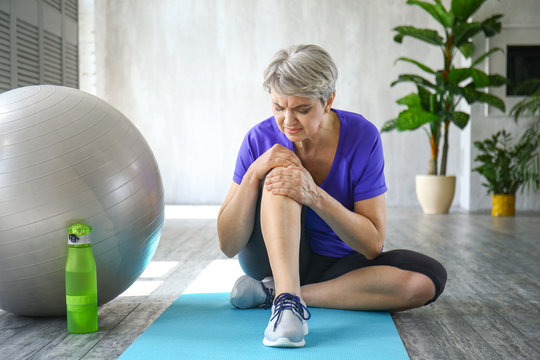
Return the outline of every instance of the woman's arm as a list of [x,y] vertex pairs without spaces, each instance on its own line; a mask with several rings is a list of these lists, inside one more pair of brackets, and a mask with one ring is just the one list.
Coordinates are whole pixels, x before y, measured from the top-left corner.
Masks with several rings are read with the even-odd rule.
[[259,181],[246,173],[240,185],[233,182],[219,212],[217,222],[218,235],[221,251],[229,257],[235,256],[247,243],[253,229],[256,203],[259,190]]
[[386,215],[385,196],[384,194],[368,199],[355,202],[354,207],[354,212],[349,210],[322,189],[320,189],[320,194],[317,202],[310,206],[332,229],[338,236],[343,241],[353,249],[362,254],[368,259],[373,259],[381,253],[384,242],[386,227]]
[[235,256],[238,252],[244,248],[248,241],[253,229],[256,204],[260,186],[260,182],[273,167],[283,166],[300,165],[301,163],[295,153],[283,146],[279,145],[274,145],[252,163],[246,172],[240,185],[233,182],[219,212],[217,223],[219,241],[222,252],[229,257]]
[[349,247],[362,254],[368,259],[372,259],[380,254],[384,242],[386,223],[386,217],[385,198],[384,194],[368,199],[355,202],[354,211],[350,211],[321,188],[315,184],[309,172],[304,167],[289,166],[289,167],[276,169],[266,178],[265,185],[266,189],[276,194],[287,196],[313,209]]

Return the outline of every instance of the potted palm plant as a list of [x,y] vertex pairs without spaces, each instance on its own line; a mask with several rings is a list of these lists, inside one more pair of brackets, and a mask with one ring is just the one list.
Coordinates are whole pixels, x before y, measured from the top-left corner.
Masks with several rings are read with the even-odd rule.
[[512,135],[504,130],[499,131],[490,138],[474,142],[474,146],[478,149],[479,153],[475,159],[480,165],[472,170],[482,175],[486,181],[483,185],[487,188],[488,194],[492,193],[492,216],[515,216],[515,195],[520,186],[522,194],[525,189],[537,192],[540,184],[540,79],[531,79],[520,86],[531,89],[532,94],[518,103],[512,108],[511,113],[517,123],[520,116],[532,118],[532,122],[520,137],[517,142],[513,142]]
[[[506,85],[506,78],[500,75],[489,75],[477,68],[489,55],[502,49],[496,48],[476,56],[469,67],[455,67],[456,59],[459,53],[469,60],[476,51],[471,38],[479,33],[490,38],[501,31],[500,19],[503,15],[494,15],[480,22],[471,21],[470,18],[486,0],[452,0],[450,9],[446,9],[440,0],[435,0],[431,3],[417,0],[408,0],[406,4],[419,6],[433,17],[442,26],[442,35],[436,30],[419,28],[412,26],[399,26],[394,29],[397,33],[393,39],[399,43],[408,36],[440,48],[442,57],[442,68],[434,69],[412,58],[401,57],[396,60],[413,64],[425,73],[428,78],[415,74],[401,74],[392,86],[403,82],[412,83],[416,86],[416,91],[395,101],[408,108],[399,113],[397,118],[388,121],[382,126],[381,133],[393,130],[403,131],[424,128],[428,135],[431,152],[428,169],[428,175],[416,175],[417,194],[424,213],[448,213],[453,197],[455,186],[455,176],[446,176],[447,159],[449,146],[448,141],[451,122],[461,130],[468,124],[470,114],[457,110],[457,106],[463,98],[468,104],[477,103],[485,103],[505,111],[504,102],[499,98],[483,91],[488,87]],[[441,161],[439,166],[439,152],[441,138],[443,140]]]

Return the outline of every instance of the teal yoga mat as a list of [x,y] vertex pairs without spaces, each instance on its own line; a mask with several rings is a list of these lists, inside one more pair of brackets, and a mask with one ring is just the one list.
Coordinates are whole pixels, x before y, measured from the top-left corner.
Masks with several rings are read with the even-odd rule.
[[409,359],[399,335],[389,314],[382,312],[366,312],[310,308],[312,317],[309,321],[309,333],[306,337],[306,346],[298,349],[280,348],[270,348],[262,345],[263,333],[270,316],[270,310],[259,309],[241,310],[233,308],[228,301],[229,293],[183,294],[118,358],[122,360],[141,359],[232,359],[236,360],[291,359],[321,360],[372,359]]

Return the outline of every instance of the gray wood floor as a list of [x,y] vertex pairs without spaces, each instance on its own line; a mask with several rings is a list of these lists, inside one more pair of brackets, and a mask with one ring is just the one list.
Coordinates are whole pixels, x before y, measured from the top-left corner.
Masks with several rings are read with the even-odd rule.
[[[406,248],[422,252],[436,258],[446,266],[449,276],[445,291],[438,301],[425,307],[391,315],[394,321],[411,359],[540,359],[540,216],[536,214],[519,214],[514,218],[493,218],[487,214],[452,213],[448,215],[423,215],[416,209],[388,209],[388,233],[385,249]],[[161,279],[164,283],[148,296],[119,297],[99,309],[99,331],[93,334],[68,335],[64,318],[41,319],[18,317],[0,310],[0,359],[115,359],[167,308],[213,259],[225,258],[218,250],[215,220],[167,220],[155,261],[175,261],[179,264]]]

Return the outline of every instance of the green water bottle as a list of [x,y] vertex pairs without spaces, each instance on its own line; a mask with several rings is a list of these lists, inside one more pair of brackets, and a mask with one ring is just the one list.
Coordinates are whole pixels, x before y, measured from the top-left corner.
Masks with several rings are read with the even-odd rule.
[[67,314],[67,327],[69,333],[89,333],[98,331],[97,300],[97,282],[96,265],[93,254],[90,239],[90,234],[92,229],[89,225],[81,224],[74,224],[68,228],[68,251],[65,269],[66,298]]

